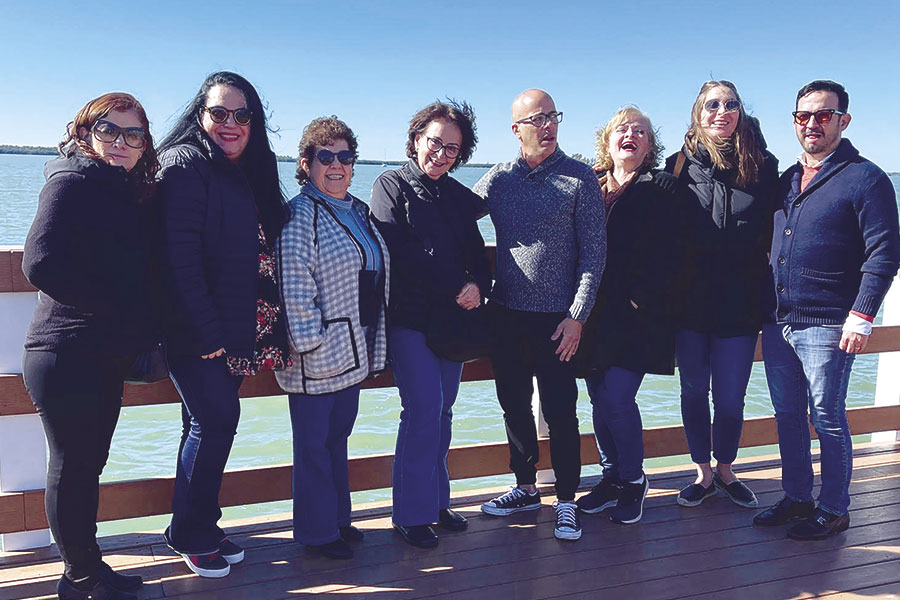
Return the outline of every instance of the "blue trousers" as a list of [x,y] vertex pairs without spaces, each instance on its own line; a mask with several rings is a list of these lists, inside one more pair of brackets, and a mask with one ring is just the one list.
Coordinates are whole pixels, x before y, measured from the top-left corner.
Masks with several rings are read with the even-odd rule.
[[852,446],[845,404],[851,369],[855,356],[838,349],[842,326],[799,326],[768,324],[763,326],[763,352],[768,384],[776,416],[780,452],[782,460],[782,486],[786,495],[794,501],[808,501],[812,499],[813,477],[808,419],[816,429],[819,439],[821,462],[821,487],[818,499],[819,507],[830,513],[840,515],[848,511],[850,503],[849,488],[852,472]]
[[452,408],[457,396],[462,370],[462,363],[444,359],[434,354],[427,346],[423,332],[394,326],[389,333],[391,366],[400,395],[402,408],[393,466],[393,522],[405,526],[422,525],[437,522],[439,510],[450,507],[450,484],[446,461],[451,440]]
[[[758,335],[719,337],[712,334],[681,329],[676,332],[675,342],[681,389],[681,406],[684,428],[692,461],[698,464],[709,463],[712,454],[719,463],[730,464],[736,459],[743,423],[744,401],[752,367],[754,353]],[[709,397],[711,386],[714,411],[711,437]]]
[[645,374],[614,366],[609,368],[601,375],[586,378],[588,392],[591,399],[594,431],[600,455],[600,461],[603,471],[603,477],[619,481],[636,481],[644,474],[642,466],[644,454],[641,415],[635,398]]
[[173,515],[168,534],[170,543],[181,552],[200,554],[216,551],[225,534],[217,524],[222,515],[218,500],[223,475],[237,429],[240,413],[238,393],[243,377],[230,375],[227,370],[224,356],[211,359],[203,359],[198,356],[169,356],[168,360],[171,378],[182,399],[182,436],[179,450],[172,506]]
[[342,390],[322,395],[288,394],[293,437],[293,535],[295,540],[307,545],[320,545],[337,540],[340,536],[339,528],[351,524],[351,505],[349,485],[347,441],[351,433],[358,411],[360,386],[358,384]]

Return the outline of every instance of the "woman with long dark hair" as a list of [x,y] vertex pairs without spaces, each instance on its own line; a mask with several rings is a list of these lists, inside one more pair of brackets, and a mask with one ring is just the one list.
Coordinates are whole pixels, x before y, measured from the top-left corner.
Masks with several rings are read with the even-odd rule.
[[60,155],[45,166],[47,181],[40,195],[37,213],[24,245],[23,271],[30,282],[40,290],[33,319],[25,341],[24,382],[41,418],[50,452],[45,499],[46,516],[66,569],[58,584],[59,599],[105,598],[123,600],[136,598],[131,592],[143,585],[140,576],[115,573],[102,559],[96,536],[99,484],[121,408],[124,378],[136,355],[153,344],[155,333],[151,263],[152,215],[148,212],[158,165],[146,113],[136,98],[124,93],[109,93],[88,102],[76,115],[59,147]]
[[244,376],[285,368],[287,361],[285,331],[279,299],[274,246],[285,220],[284,201],[277,174],[276,158],[268,140],[265,109],[256,90],[244,77],[228,71],[210,74],[161,145],[159,195],[161,209],[164,264],[172,303],[168,328],[168,358],[171,378],[182,398],[183,429],[177,465],[172,520],[165,539],[195,573],[205,577],[223,577],[229,573],[230,565],[243,560],[243,550],[228,539],[217,523],[221,515],[218,499],[224,469],[235,435],[240,413],[238,391]]
[[[665,169],[678,177],[677,191],[684,217],[680,236],[685,248],[679,279],[681,292],[676,337],[676,357],[680,375],[682,416],[691,457],[697,466],[697,481],[680,491],[676,502],[684,506],[696,506],[719,489],[738,505],[749,507],[758,505],[754,493],[735,476],[731,466],[737,454],[742,427],[744,401],[762,318],[763,292],[766,274],[778,161],[767,149],[757,120],[748,115],[734,84],[728,81],[709,81],[703,84],[693,106],[690,125],[682,150],[668,158]],[[711,389],[714,411],[712,428],[710,424],[709,395]],[[710,463],[711,455],[717,460],[714,473]]]

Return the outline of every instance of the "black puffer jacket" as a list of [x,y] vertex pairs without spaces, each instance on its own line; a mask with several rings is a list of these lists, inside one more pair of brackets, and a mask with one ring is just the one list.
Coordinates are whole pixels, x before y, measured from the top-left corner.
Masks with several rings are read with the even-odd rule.
[[[490,293],[492,279],[483,239],[477,227],[476,216],[481,199],[465,186],[446,174],[436,181],[426,176],[414,161],[410,161],[399,169],[384,172],[374,183],[370,203],[372,213],[390,251],[391,263],[391,284],[389,310],[390,324],[425,331],[431,306],[437,303],[451,304],[466,282],[473,281],[479,286],[483,299]],[[406,179],[412,179],[419,188],[418,193]]]
[[161,171],[158,192],[162,224],[162,248],[171,304],[168,327],[169,351],[177,354],[204,355],[223,348],[232,356],[251,356],[255,344],[258,258],[257,251],[257,214],[254,196],[248,181],[239,167],[227,159],[217,145],[201,133],[197,135],[195,142],[171,147],[160,154]]
[[[677,192],[682,216],[679,233],[684,249],[683,261],[678,277],[679,327],[724,337],[756,334],[761,328],[765,284],[767,272],[767,252],[770,245],[775,193],[778,179],[777,159],[767,151],[756,183],[744,188],[735,186],[733,170],[721,171],[714,167],[706,150],[701,144],[695,157],[682,148],[687,158],[678,179]],[[678,152],[666,160],[666,171],[673,172],[677,158]]]
[[[607,217],[607,261],[595,304],[584,330],[583,339],[575,356],[579,377],[602,373],[611,366],[620,366],[639,373],[674,374],[674,330],[670,300],[671,284],[679,263],[676,230],[671,226],[677,217],[674,178],[668,173],[653,170],[639,173],[612,206]],[[631,301],[639,306],[636,310]]]
[[151,225],[153,221],[148,203],[138,204],[126,171],[76,153],[49,161],[44,169],[47,182],[41,191],[36,215],[24,247],[23,272],[31,283],[41,290],[25,344],[26,349],[51,351],[73,349],[123,357],[148,348],[157,332],[154,320],[154,292],[151,268]]

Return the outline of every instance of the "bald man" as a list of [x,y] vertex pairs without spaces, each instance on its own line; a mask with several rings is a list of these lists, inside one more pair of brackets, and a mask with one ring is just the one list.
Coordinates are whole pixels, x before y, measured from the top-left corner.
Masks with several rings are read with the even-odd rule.
[[482,511],[495,516],[540,508],[540,496],[535,484],[539,449],[532,407],[533,377],[537,378],[543,416],[549,425],[551,461],[556,475],[556,538],[578,540],[582,532],[573,498],[580,482],[580,440],[576,413],[577,389],[572,358],[578,349],[583,324],[590,313],[605,263],[605,215],[598,182],[590,167],[567,156],[556,144],[562,113],[557,111],[553,99],[543,90],[531,89],[520,94],[512,104],[512,131],[521,144],[517,160],[495,165],[473,188],[483,198],[497,234],[497,275],[490,303],[498,340],[491,357],[498,399],[503,410],[510,452],[510,465],[518,482],[509,492],[482,504]]

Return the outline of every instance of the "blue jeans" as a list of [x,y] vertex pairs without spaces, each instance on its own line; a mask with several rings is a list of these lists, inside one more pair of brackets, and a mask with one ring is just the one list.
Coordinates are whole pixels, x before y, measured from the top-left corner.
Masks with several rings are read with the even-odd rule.
[[[750,376],[757,339],[756,335],[721,337],[680,328],[676,333],[675,343],[681,390],[681,407],[684,429],[692,460],[696,464],[709,463],[712,454],[718,463],[732,464],[737,456],[743,422],[744,401]],[[709,397],[711,387],[714,411],[711,436]]]
[[586,378],[588,392],[591,399],[594,431],[600,455],[600,463],[603,469],[603,477],[619,481],[634,481],[640,479],[643,474],[642,464],[644,455],[641,415],[635,398],[645,374],[614,366],[609,368],[601,375]]
[[450,507],[450,484],[446,461],[451,440],[452,408],[457,396],[463,363],[444,359],[434,354],[426,345],[424,334],[415,330],[394,326],[389,332],[389,343],[392,372],[400,394],[402,408],[393,465],[393,522],[405,526],[430,524],[438,521],[438,511]]
[[357,384],[346,389],[321,395],[289,394],[289,404],[293,437],[293,535],[295,540],[307,545],[322,545],[336,540],[340,537],[339,528],[351,524],[351,503],[349,483],[347,441],[351,433],[358,411],[360,386]]
[[812,500],[813,476],[808,419],[816,429],[819,438],[821,465],[821,487],[818,499],[819,507],[832,514],[843,515],[849,510],[849,487],[852,471],[852,445],[845,407],[845,403],[851,369],[855,356],[839,349],[841,326],[801,326],[766,324],[763,328],[763,352],[768,384],[775,412],[782,465],[782,487],[787,497],[799,503]]
[[227,370],[224,356],[211,359],[203,359],[198,356],[169,356],[168,360],[171,378],[182,399],[182,436],[178,456],[172,507],[173,514],[168,536],[170,543],[182,553],[203,554],[216,551],[225,534],[217,524],[222,515],[218,500],[224,471],[237,429],[240,413],[238,393],[243,377],[230,375]]

